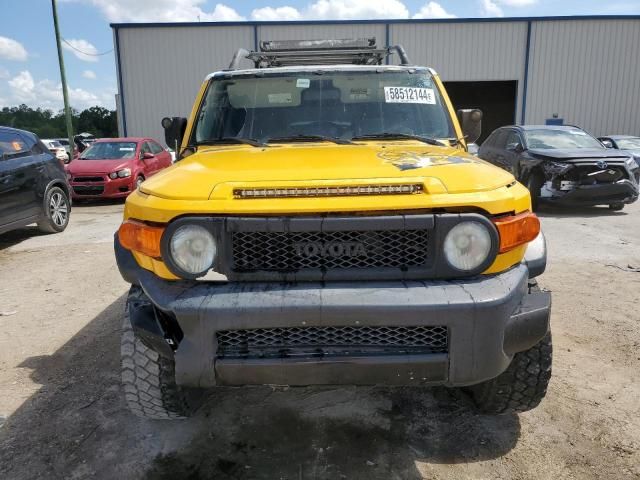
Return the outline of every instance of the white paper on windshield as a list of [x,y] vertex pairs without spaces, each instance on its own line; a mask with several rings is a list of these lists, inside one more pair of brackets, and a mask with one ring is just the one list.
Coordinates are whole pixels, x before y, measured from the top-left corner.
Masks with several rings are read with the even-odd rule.
[[436,100],[434,90],[429,88],[411,87],[401,87],[385,86],[384,89],[386,103],[403,103],[426,104],[436,105]]
[[310,84],[310,79],[304,78],[298,78],[296,83],[296,87],[299,88],[309,88]]
[[269,103],[276,104],[288,104],[292,103],[292,94],[290,93],[275,93],[273,94],[268,94],[268,99]]
[[121,147],[120,146],[119,151],[133,151],[136,150],[132,147]]

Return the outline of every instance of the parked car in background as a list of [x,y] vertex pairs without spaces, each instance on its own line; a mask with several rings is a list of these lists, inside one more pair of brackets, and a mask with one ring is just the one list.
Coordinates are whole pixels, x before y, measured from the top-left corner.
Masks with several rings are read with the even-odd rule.
[[125,197],[139,186],[143,181],[159,171],[171,165],[171,155],[158,142],[149,138],[115,138],[97,140],[67,166],[68,178],[72,188],[72,195],[74,199],[87,198],[118,198]]
[[71,147],[67,138],[57,138],[53,140],[57,141],[64,147],[69,159],[68,161],[70,161],[73,157],[76,152],[77,154],[77,150],[74,145],[73,153]]
[[478,156],[510,172],[530,190],[534,210],[541,200],[573,205],[608,205],[611,210],[620,210],[627,204],[636,201],[638,197],[638,166],[632,157],[625,152],[605,148],[603,144],[580,128],[571,126],[507,126],[495,130],[480,147]]
[[0,127],[0,233],[2,233],[36,223],[42,232],[55,233],[63,231],[68,224],[71,210],[70,194],[63,167],[57,157],[33,133],[6,127]]
[[608,135],[603,137],[599,137],[599,139],[607,149],[608,148],[623,150],[631,154],[635,159],[640,167],[640,137],[625,135]]
[[70,158],[65,148],[58,140],[52,139],[42,139],[42,143],[63,163],[68,163]]

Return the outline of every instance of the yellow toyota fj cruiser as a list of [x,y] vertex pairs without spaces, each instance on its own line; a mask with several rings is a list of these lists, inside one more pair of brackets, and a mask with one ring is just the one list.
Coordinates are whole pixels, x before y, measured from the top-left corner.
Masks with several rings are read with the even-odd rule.
[[[193,412],[206,389],[219,385],[399,385],[464,387],[482,412],[499,413],[530,410],[544,398],[551,371],[550,294],[539,289],[533,279],[545,270],[546,246],[526,188],[515,181],[512,175],[467,153],[466,143],[478,139],[482,114],[479,110],[454,111],[440,79],[432,69],[411,65],[401,46],[377,48],[374,39],[355,40],[262,42],[259,51],[236,52],[229,69],[208,75],[199,92],[189,120],[175,117],[162,119],[168,145],[177,147],[179,162],[143,183],[126,201],[124,220],[115,238],[116,261],[123,276],[131,285],[122,341],[122,376],[127,403],[134,413],[151,418],[180,418]],[[239,69],[240,61],[252,60],[254,69]],[[399,65],[387,63],[389,54],[399,55]]]

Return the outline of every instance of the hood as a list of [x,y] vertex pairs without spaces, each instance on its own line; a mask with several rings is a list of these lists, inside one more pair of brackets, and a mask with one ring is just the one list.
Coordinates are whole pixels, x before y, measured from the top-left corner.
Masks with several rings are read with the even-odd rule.
[[422,182],[427,193],[469,193],[493,190],[514,182],[513,176],[505,171],[455,148],[426,145],[418,142],[372,142],[354,145],[333,145],[314,143],[275,145],[264,148],[241,146],[202,148],[196,153],[157,174],[145,182],[141,190],[145,193],[168,199],[204,200],[218,198],[229,198],[233,189],[239,187],[294,187],[328,185],[365,185],[384,183]]
[[75,159],[67,165],[67,170],[74,175],[81,174],[99,174],[97,173],[106,174],[125,168],[131,168],[131,159],[125,159],[87,160]]
[[566,160],[591,158],[595,159],[602,158],[629,158],[628,154],[619,150],[610,149],[601,149],[529,149],[528,152],[534,156],[552,158],[558,160]]

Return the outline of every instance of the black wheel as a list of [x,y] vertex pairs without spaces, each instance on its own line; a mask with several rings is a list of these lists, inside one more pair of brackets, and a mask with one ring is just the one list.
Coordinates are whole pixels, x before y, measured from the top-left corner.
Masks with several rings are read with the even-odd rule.
[[548,334],[535,346],[523,352],[516,353],[510,365],[505,372],[493,379],[471,387],[467,389],[480,412],[491,414],[503,414],[528,411],[536,407],[546,395],[547,387],[551,377],[552,353],[552,346],[551,333]]
[[121,342],[121,354],[122,380],[126,402],[130,410],[137,416],[153,419],[176,419],[185,418],[191,415],[199,404],[200,392],[183,389],[176,385],[174,361],[160,355],[148,347],[135,335],[131,325],[129,312],[131,308],[135,308],[136,303],[149,301],[140,287],[132,286],[128,297]]
[[545,182],[543,175],[539,172],[534,171],[530,174],[526,185],[529,191],[531,196],[532,210],[537,211],[539,206],[539,202],[541,193],[541,189]]
[[54,186],[46,192],[44,200],[44,217],[37,223],[40,230],[46,233],[58,233],[65,230],[69,222],[71,207],[69,199],[65,191],[61,187]]
[[145,180],[143,176],[142,177],[141,175],[136,178],[135,188],[138,189],[139,189],[141,185],[144,181]]
[[613,211],[620,211],[624,209],[625,204],[621,203],[613,203],[608,206],[609,209]]

